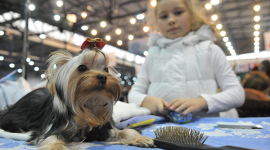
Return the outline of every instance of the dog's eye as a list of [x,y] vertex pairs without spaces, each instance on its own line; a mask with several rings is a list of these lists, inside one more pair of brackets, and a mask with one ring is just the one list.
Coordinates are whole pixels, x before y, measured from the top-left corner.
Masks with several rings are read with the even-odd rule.
[[88,70],[88,69],[85,65],[81,65],[76,69],[80,72],[84,72]]
[[103,69],[105,70],[104,71],[108,73],[109,73],[109,71],[107,67]]

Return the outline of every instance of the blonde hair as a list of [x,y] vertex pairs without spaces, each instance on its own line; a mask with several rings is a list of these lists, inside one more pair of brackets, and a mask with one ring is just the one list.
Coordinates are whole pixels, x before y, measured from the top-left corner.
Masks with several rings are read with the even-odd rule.
[[[200,2],[197,0],[184,0],[185,4],[190,12],[193,18],[193,22],[192,24],[191,31],[195,31],[199,29],[201,26],[205,24],[210,26],[212,28],[213,32],[216,32],[216,29],[214,24],[208,22],[206,18],[202,12],[200,6]],[[156,24],[157,20],[156,11],[156,7],[151,6],[150,4],[152,0],[149,0],[149,2],[147,14],[147,23],[150,27],[152,32],[158,32],[158,28]],[[157,4],[160,1],[162,0],[157,0]]]

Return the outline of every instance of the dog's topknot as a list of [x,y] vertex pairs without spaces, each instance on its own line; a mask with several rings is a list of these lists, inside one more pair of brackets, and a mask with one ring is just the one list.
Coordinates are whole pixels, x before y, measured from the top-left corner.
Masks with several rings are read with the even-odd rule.
[[81,49],[84,50],[85,48],[94,49],[98,48],[100,50],[105,46],[105,42],[103,42],[101,38],[97,38],[93,39],[90,37],[88,37],[83,43],[81,46]]

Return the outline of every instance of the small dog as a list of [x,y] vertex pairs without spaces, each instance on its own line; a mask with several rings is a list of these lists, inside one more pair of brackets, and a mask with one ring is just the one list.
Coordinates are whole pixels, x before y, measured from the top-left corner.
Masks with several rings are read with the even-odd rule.
[[25,133],[30,134],[30,138],[27,140],[28,144],[33,144],[38,146],[42,149],[50,150],[55,149],[59,150],[68,149],[68,145],[75,142],[90,141],[96,140],[105,141],[109,141],[120,144],[140,146],[141,147],[153,147],[153,141],[150,137],[142,136],[136,131],[132,129],[117,130],[112,119],[113,106],[119,98],[121,94],[121,85],[119,81],[116,77],[116,72],[113,68],[108,66],[109,60],[108,56],[100,50],[106,44],[100,39],[95,39],[87,38],[82,47],[83,51],[78,55],[74,57],[68,51],[57,51],[51,54],[48,60],[49,66],[46,72],[47,83],[47,87],[34,90],[20,99],[17,103],[8,107],[0,112],[0,128],[8,132],[17,133]]

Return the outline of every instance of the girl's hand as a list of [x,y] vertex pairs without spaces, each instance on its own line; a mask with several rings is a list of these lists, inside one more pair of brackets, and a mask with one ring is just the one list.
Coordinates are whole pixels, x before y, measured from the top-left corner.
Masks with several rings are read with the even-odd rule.
[[170,111],[163,108],[165,107],[169,108],[169,106],[168,102],[167,102],[163,99],[156,97],[150,96],[146,96],[141,105],[141,107],[145,107],[150,109],[151,113],[155,115],[164,116],[170,113]]
[[197,98],[189,99],[175,99],[172,101],[171,101],[169,105],[171,110],[173,110],[178,113],[179,112],[185,109],[187,109],[181,114],[186,115],[191,112],[194,112],[199,111],[204,109],[207,110],[208,108],[208,107],[207,103],[205,99],[201,97]]

